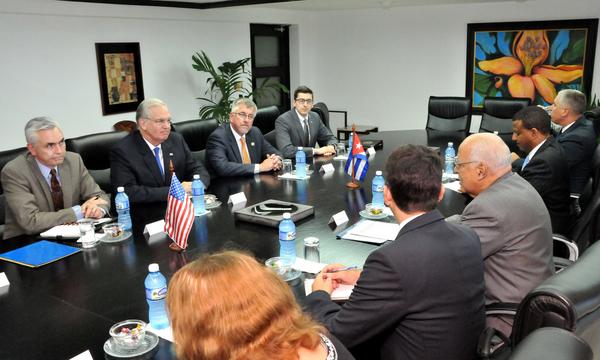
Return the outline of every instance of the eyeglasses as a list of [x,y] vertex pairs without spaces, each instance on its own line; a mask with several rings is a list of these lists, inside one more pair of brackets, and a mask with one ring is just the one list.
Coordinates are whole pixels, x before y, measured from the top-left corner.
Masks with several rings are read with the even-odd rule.
[[61,148],[59,149],[65,148],[66,144],[64,138],[57,143],[49,143],[45,145],[46,150],[48,151],[52,151],[56,148]]
[[454,168],[457,169],[461,166],[472,163],[475,163],[479,161],[471,161],[459,162],[455,157],[454,164]]
[[300,99],[296,99],[294,100],[300,104],[303,104],[310,105],[314,102],[313,101],[312,99],[306,99],[298,98]]
[[156,124],[161,125],[170,125],[171,123],[171,119],[148,119],[150,118],[146,119]]
[[246,120],[246,119],[253,120],[255,118],[255,114],[248,114],[244,112],[241,112],[237,113],[232,113],[240,117],[241,119]]

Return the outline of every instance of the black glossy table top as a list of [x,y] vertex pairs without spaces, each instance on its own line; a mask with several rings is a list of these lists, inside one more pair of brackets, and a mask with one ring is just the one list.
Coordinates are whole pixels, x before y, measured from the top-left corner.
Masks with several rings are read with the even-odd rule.
[[[316,214],[297,223],[297,255],[302,255],[302,239],[309,236],[320,237],[321,262],[337,262],[361,266],[368,255],[377,246],[357,242],[335,239],[335,231],[328,224],[330,216],[345,209],[353,225],[359,218],[359,212],[371,199],[370,184],[376,170],[383,169],[386,157],[400,144],[409,143],[445,147],[448,139],[447,134],[428,134],[423,130],[372,133],[363,137],[384,140],[384,146],[370,161],[370,168],[362,187],[357,190],[348,190],[345,185],[351,178],[343,172],[345,162],[328,158],[317,158],[313,160],[314,173],[308,181],[279,180],[273,175],[261,175],[248,178],[215,179],[208,192],[215,194],[224,203],[206,216],[196,218],[190,237],[188,250],[178,254],[170,250],[166,238],[150,243],[141,235],[144,224],[164,217],[164,206],[149,206],[132,214],[134,225],[134,239],[115,244],[103,244],[42,267],[33,269],[6,262],[0,262],[0,272],[5,272],[11,284],[8,288],[0,288],[0,359],[68,359],[89,349],[94,359],[104,358],[103,345],[108,338],[108,331],[111,325],[121,320],[132,318],[147,320],[147,305],[145,300],[143,280],[147,273],[147,265],[153,262],[158,263],[163,274],[169,279],[177,269],[204,253],[227,249],[241,249],[253,253],[260,261],[278,255],[279,247],[277,229],[234,220],[231,207],[226,204],[229,195],[243,191],[251,205],[269,198],[314,205]],[[465,197],[448,190],[438,209],[446,216],[463,211]],[[0,254],[38,240],[33,238],[18,238],[0,241]],[[171,343],[161,340],[159,350],[147,356],[157,359],[174,358]],[[335,173],[325,174],[318,171],[323,163],[334,163]],[[454,138],[456,147],[461,138]]]

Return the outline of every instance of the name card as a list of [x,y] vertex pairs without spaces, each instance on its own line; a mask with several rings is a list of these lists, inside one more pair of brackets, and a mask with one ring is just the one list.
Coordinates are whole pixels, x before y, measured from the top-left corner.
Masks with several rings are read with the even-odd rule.
[[145,225],[143,233],[147,239],[149,244],[150,243],[163,239],[166,237],[166,233],[164,232],[165,220],[160,220]]
[[70,359],[71,360],[93,360],[93,358],[89,350],[86,350],[86,351]]
[[335,169],[334,168],[333,164],[329,163],[322,165],[320,169],[320,172],[324,172],[325,174],[334,172]]
[[376,151],[374,147],[369,147],[367,150],[368,155],[371,156],[375,155],[376,153]]
[[235,194],[230,195],[229,200],[228,198],[228,203],[230,203],[235,206],[236,205],[241,203],[245,203],[247,200],[244,192],[240,192]]
[[336,227],[340,225],[349,221],[349,219],[345,211],[341,211],[341,212],[335,214],[330,218],[329,223],[335,223]]
[[9,281],[5,273],[3,272],[1,273],[0,274],[0,288],[11,285],[10,284]]

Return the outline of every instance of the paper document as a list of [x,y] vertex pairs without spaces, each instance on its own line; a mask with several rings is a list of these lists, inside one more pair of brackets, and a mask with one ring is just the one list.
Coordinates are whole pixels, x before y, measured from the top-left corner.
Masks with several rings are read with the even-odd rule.
[[389,241],[394,240],[397,236],[400,230],[400,226],[395,223],[390,223],[368,220],[361,220],[341,237],[344,239],[354,240],[379,244]]
[[445,188],[456,192],[461,193],[460,188],[460,182],[458,181],[454,181],[452,182],[444,183]]
[[[331,293],[331,299],[335,301],[344,300],[348,300],[353,290],[354,285],[348,285],[342,284]],[[312,292],[312,286],[315,279],[305,279],[305,292],[307,296]]]
[[319,263],[303,259],[303,258],[296,257],[296,261],[295,262],[292,266],[293,269],[304,272],[308,273],[317,274],[327,265],[323,263]]
[[298,180],[302,180],[309,179],[311,175],[307,175],[303,177],[300,177],[294,174],[290,173],[284,173],[286,174],[278,175],[278,178],[283,179]]
[[81,234],[80,233],[79,227],[76,223],[71,225],[59,225],[52,228],[40,234],[41,237],[54,238],[60,237],[67,238],[79,238]]

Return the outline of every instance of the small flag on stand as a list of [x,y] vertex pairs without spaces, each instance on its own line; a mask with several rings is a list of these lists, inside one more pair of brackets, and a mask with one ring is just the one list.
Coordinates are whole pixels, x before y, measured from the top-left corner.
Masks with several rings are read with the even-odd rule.
[[187,246],[188,236],[192,227],[194,219],[194,214],[193,205],[175,174],[173,174],[169,191],[167,209],[165,219],[165,231],[177,245],[182,250],[188,247]]
[[347,161],[345,166],[345,170],[348,175],[353,176],[353,178],[359,181],[363,181],[368,169],[368,159],[366,155],[365,150],[361,143],[357,134],[353,132],[350,138],[350,149]]

